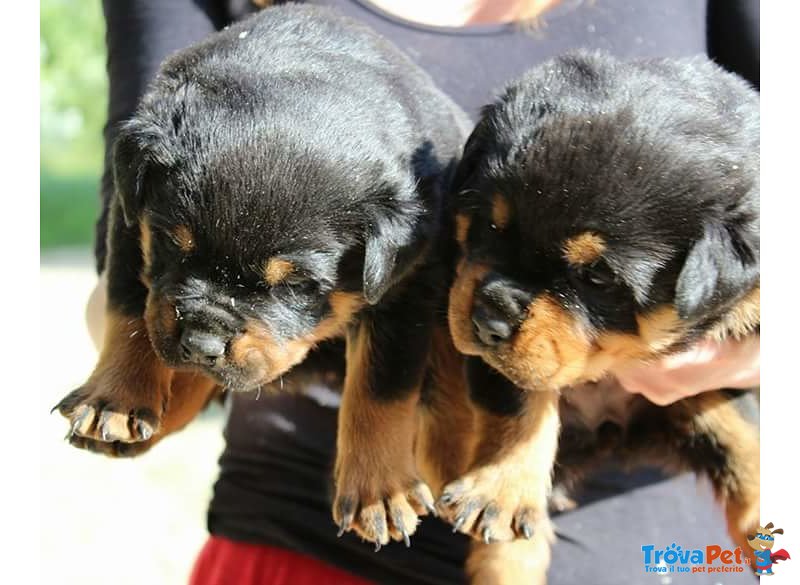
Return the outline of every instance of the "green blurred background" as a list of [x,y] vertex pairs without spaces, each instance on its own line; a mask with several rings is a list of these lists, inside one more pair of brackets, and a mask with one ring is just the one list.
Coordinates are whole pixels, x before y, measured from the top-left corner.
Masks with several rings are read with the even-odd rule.
[[88,245],[93,241],[93,226],[99,207],[98,194],[103,155],[102,129],[105,122],[107,106],[107,81],[105,69],[104,25],[100,0],[42,0],[40,4],[41,81],[40,172],[40,245],[42,250],[63,246]]

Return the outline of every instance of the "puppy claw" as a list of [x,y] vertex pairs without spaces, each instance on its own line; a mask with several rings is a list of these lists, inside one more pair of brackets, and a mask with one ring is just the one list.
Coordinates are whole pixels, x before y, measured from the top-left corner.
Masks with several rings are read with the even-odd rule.
[[422,482],[417,482],[408,492],[406,496],[407,501],[417,516],[423,516],[429,514],[435,515],[435,500],[430,490],[426,484]]
[[455,533],[459,531],[464,524],[466,520],[465,516],[460,516],[454,521],[453,526],[453,533]]
[[484,528],[482,534],[484,543],[487,544],[491,544],[493,541],[490,529],[488,527]]
[[531,540],[533,537],[533,532],[530,526],[526,523],[521,526],[521,530],[523,535],[527,540]]
[[[427,485],[413,478],[407,481],[391,483],[401,484],[400,488],[389,488],[378,486],[371,489],[364,495],[360,494],[358,489],[344,490],[340,487],[333,508],[334,521],[339,528],[339,536],[352,530],[364,540],[375,544],[377,550],[392,541],[403,542],[407,548],[419,523],[420,516],[424,516],[433,505],[434,499]],[[343,483],[339,477],[339,483]]]
[[335,510],[334,517],[338,520],[337,524],[339,528],[336,536],[340,537],[350,530],[350,528],[354,520],[356,508],[354,501],[348,497],[340,497],[335,504]]
[[88,419],[94,416],[94,409],[87,405],[81,405],[78,409],[74,420],[71,426],[71,434],[82,435],[89,432],[91,426],[91,420],[87,421],[90,423],[87,427],[84,426]]
[[347,528],[343,525],[339,525],[339,527],[337,533],[337,537],[340,538],[344,535],[347,530]]
[[139,421],[136,426],[136,430],[143,441],[149,440],[153,435],[153,431],[151,427],[143,421]]

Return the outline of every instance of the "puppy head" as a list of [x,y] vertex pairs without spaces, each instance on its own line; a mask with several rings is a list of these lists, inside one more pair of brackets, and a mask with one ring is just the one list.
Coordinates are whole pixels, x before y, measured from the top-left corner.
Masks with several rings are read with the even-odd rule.
[[138,225],[142,250],[142,279],[149,290],[145,314],[153,346],[161,357],[173,367],[201,368],[231,389],[249,389],[271,381],[304,359],[309,349],[322,340],[341,335],[362,305],[378,303],[411,259],[423,209],[417,200],[413,178],[350,144],[345,136],[331,141],[317,125],[289,110],[286,116],[273,94],[271,111],[251,95],[240,104],[232,91],[225,100],[188,82],[162,77],[120,134],[113,155],[118,204],[128,225]]
[[759,269],[758,98],[738,80],[705,62],[654,63],[629,66],[597,55],[577,55],[549,63],[512,86],[495,104],[486,108],[466,147],[453,187],[458,194],[455,230],[462,254],[450,296],[449,323],[456,346],[465,354],[478,355],[521,387],[555,389],[598,378],[627,360],[644,360],[672,351],[721,326],[741,334],[757,326]]

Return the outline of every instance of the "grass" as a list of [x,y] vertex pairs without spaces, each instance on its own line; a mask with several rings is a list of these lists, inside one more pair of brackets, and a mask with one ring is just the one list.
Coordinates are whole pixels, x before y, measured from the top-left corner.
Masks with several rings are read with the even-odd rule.
[[99,208],[98,192],[103,156],[102,134],[107,112],[107,83],[105,67],[104,25],[101,2],[80,0],[42,0],[40,6],[40,247],[45,250],[61,246],[87,246],[93,242],[94,225]]
[[90,173],[63,175],[51,172],[43,168],[40,172],[40,246],[42,250],[63,246],[91,245],[94,240],[94,225],[99,212],[99,177]]

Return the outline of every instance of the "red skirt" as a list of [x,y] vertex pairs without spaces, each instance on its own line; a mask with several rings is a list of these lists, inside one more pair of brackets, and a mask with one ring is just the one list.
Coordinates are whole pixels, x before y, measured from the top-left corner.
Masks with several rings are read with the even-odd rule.
[[269,546],[241,543],[212,535],[205,544],[195,562],[190,579],[189,585],[371,585],[371,582],[324,563],[314,558],[283,549]]

